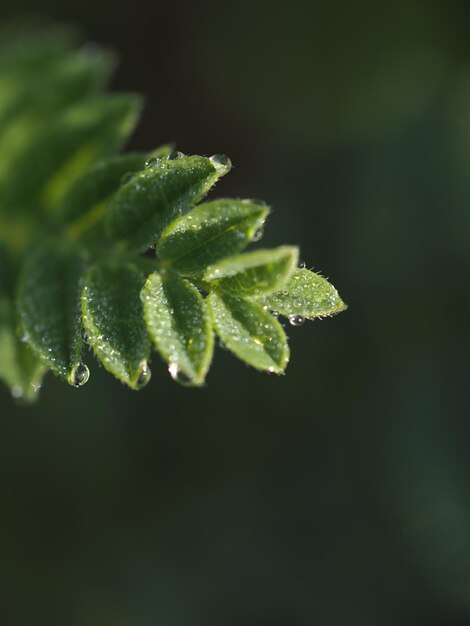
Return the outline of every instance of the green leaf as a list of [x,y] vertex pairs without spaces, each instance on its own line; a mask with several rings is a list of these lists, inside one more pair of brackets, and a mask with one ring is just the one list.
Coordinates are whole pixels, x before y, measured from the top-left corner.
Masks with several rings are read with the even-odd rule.
[[245,301],[227,294],[219,293],[214,291],[209,294],[207,300],[216,331],[224,346],[242,360],[259,370],[281,374],[286,367],[289,360],[289,350],[285,333],[278,321],[257,302]]
[[197,156],[182,157],[172,160],[158,160],[145,170],[134,177],[118,191],[111,201],[107,219],[108,232],[111,238],[124,241],[127,248],[132,250],[143,251],[156,242],[162,230],[179,215],[185,213],[204,197],[217,180],[229,170],[229,165],[222,166],[216,161]]
[[281,290],[264,298],[259,301],[270,309],[288,317],[298,315],[306,318],[310,318],[333,315],[345,310],[346,306],[342,301],[334,287],[323,277],[307,269],[297,269]]
[[221,199],[199,205],[189,213],[177,219],[166,228],[159,241],[157,248],[157,256],[162,260],[170,262],[173,268],[182,274],[190,276],[198,276],[208,266],[243,250],[262,226],[269,212],[269,207],[263,203],[249,200]]
[[70,186],[61,203],[59,214],[60,219],[69,224],[68,234],[73,238],[80,236],[89,230],[103,219],[108,208],[107,203],[112,194],[116,192],[119,187],[129,181],[133,176],[144,168],[149,159],[164,158],[172,152],[172,145],[163,145],[148,154],[132,153],[109,156],[97,162]]
[[90,270],[85,279],[82,301],[83,322],[88,338],[88,342],[105,368],[125,384],[134,389],[142,388],[150,380],[150,371],[147,363],[150,352],[150,343],[143,316],[143,308],[140,298],[140,293],[144,283],[143,274],[132,264],[117,266],[97,264]]
[[4,297],[0,297],[0,378],[9,388],[13,397],[28,403],[34,402],[38,394],[46,368],[32,351],[26,343],[21,342],[16,331],[17,326],[12,302]]
[[197,289],[193,284],[173,273],[166,272],[162,277],[157,272],[150,275],[141,294],[148,331],[159,353],[168,364],[170,373],[176,381],[184,384],[201,385],[209,368],[212,358],[214,343],[212,325],[207,313],[205,301]]
[[47,206],[56,207],[73,180],[80,176],[99,158],[116,150],[128,136],[134,127],[141,107],[140,99],[135,96],[127,94],[95,97],[69,107],[41,132],[33,137],[27,149],[10,162],[8,168],[1,173],[0,182],[3,186],[3,203],[16,206],[24,204],[34,197],[36,205],[39,197]]
[[217,287],[227,292],[242,298],[258,297],[279,290],[287,281],[295,269],[298,262],[298,248],[290,246],[283,246],[275,249],[265,249],[230,257],[216,264],[210,266],[206,271],[203,278],[208,284],[210,288]]
[[21,328],[24,338],[41,360],[57,375],[63,377],[72,386],[80,386],[88,380],[88,368],[81,362],[83,346],[80,302],[81,282],[84,266],[83,261],[71,251],[67,253],[46,248],[29,254],[22,271],[18,291],[18,306]]

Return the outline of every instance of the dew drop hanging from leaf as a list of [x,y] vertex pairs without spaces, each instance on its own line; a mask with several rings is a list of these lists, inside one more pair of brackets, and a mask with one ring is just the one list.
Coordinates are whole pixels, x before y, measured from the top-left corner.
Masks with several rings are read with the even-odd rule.
[[304,317],[300,315],[290,315],[288,319],[290,324],[297,327],[302,325],[305,321],[305,317]]

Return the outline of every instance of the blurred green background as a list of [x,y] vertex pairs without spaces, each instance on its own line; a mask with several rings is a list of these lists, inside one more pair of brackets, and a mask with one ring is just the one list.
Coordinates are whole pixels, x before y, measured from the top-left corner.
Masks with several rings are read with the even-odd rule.
[[196,390],[175,386],[159,359],[154,358],[152,383],[140,393],[130,392],[94,365],[90,382],[77,392],[49,376],[37,407],[17,407],[3,387],[0,392],[0,605],[5,625],[161,626],[466,626],[470,625],[470,407],[468,396],[470,229],[470,5],[463,1],[318,1],[207,3],[134,0],[126,5],[110,0],[2,0],[0,20],[29,11],[82,26],[88,40],[114,46],[122,57],[112,87],[146,94],[145,114],[130,147],[144,150],[174,139],[185,153],[229,153],[236,167],[218,186],[215,194],[263,198],[275,207],[263,244],[300,243],[305,262],[331,279],[350,309],[336,318],[288,329],[293,356],[286,377],[259,375],[219,349],[206,389]]

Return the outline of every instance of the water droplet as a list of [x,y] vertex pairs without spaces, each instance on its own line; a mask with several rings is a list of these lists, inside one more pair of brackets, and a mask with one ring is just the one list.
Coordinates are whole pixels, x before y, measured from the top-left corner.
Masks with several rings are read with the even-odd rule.
[[300,326],[304,323],[305,319],[306,318],[300,315],[292,315],[287,319],[289,319],[289,323],[293,326]]
[[181,158],[185,156],[182,152],[176,150],[174,151],[173,151],[168,155],[167,160],[175,160]]
[[137,387],[140,389],[147,385],[151,378],[151,371],[147,363],[145,363],[142,367],[141,371],[137,380]]
[[88,367],[84,363],[79,363],[75,368],[73,372],[71,377],[72,379],[72,383],[75,387],[79,387],[83,385],[88,381],[90,374]]
[[275,318],[279,317],[279,312],[275,310],[272,310],[271,313]]
[[126,173],[122,175],[120,182],[121,182],[121,185],[124,185],[130,181],[133,177],[135,173],[136,172],[126,172]]
[[216,169],[220,176],[227,174],[230,170],[232,166],[231,161],[227,155],[217,154],[210,157],[210,160]]
[[263,236],[264,232],[264,228],[263,227],[259,227],[255,232],[252,238],[252,242],[256,242],[260,240]]
[[179,384],[188,386],[192,384],[192,380],[190,376],[183,372],[179,369],[176,363],[171,363],[168,369],[170,374],[174,381],[179,383]]

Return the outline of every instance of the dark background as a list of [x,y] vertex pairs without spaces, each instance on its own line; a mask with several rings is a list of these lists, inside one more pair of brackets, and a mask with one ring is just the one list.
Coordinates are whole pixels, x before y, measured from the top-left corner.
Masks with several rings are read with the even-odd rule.
[[307,266],[323,272],[339,290],[350,309],[336,318],[288,329],[293,356],[285,377],[260,375],[218,349],[206,389],[183,389],[171,381],[162,363],[154,357],[152,383],[140,393],[130,392],[94,365],[90,382],[78,392],[50,376],[37,407],[17,407],[3,387],[0,392],[0,610],[5,624],[96,626],[470,626],[470,403],[468,397],[470,291],[470,6],[465,2],[412,0],[388,2],[314,1],[212,3],[134,0],[126,4],[107,0],[2,0],[0,20],[26,10],[82,25],[88,39],[115,47],[122,57],[112,88],[145,93],[148,105],[130,147],[146,150],[173,139],[185,153],[229,153],[236,167],[217,187],[216,194],[263,198],[274,206],[263,244],[299,243]]

